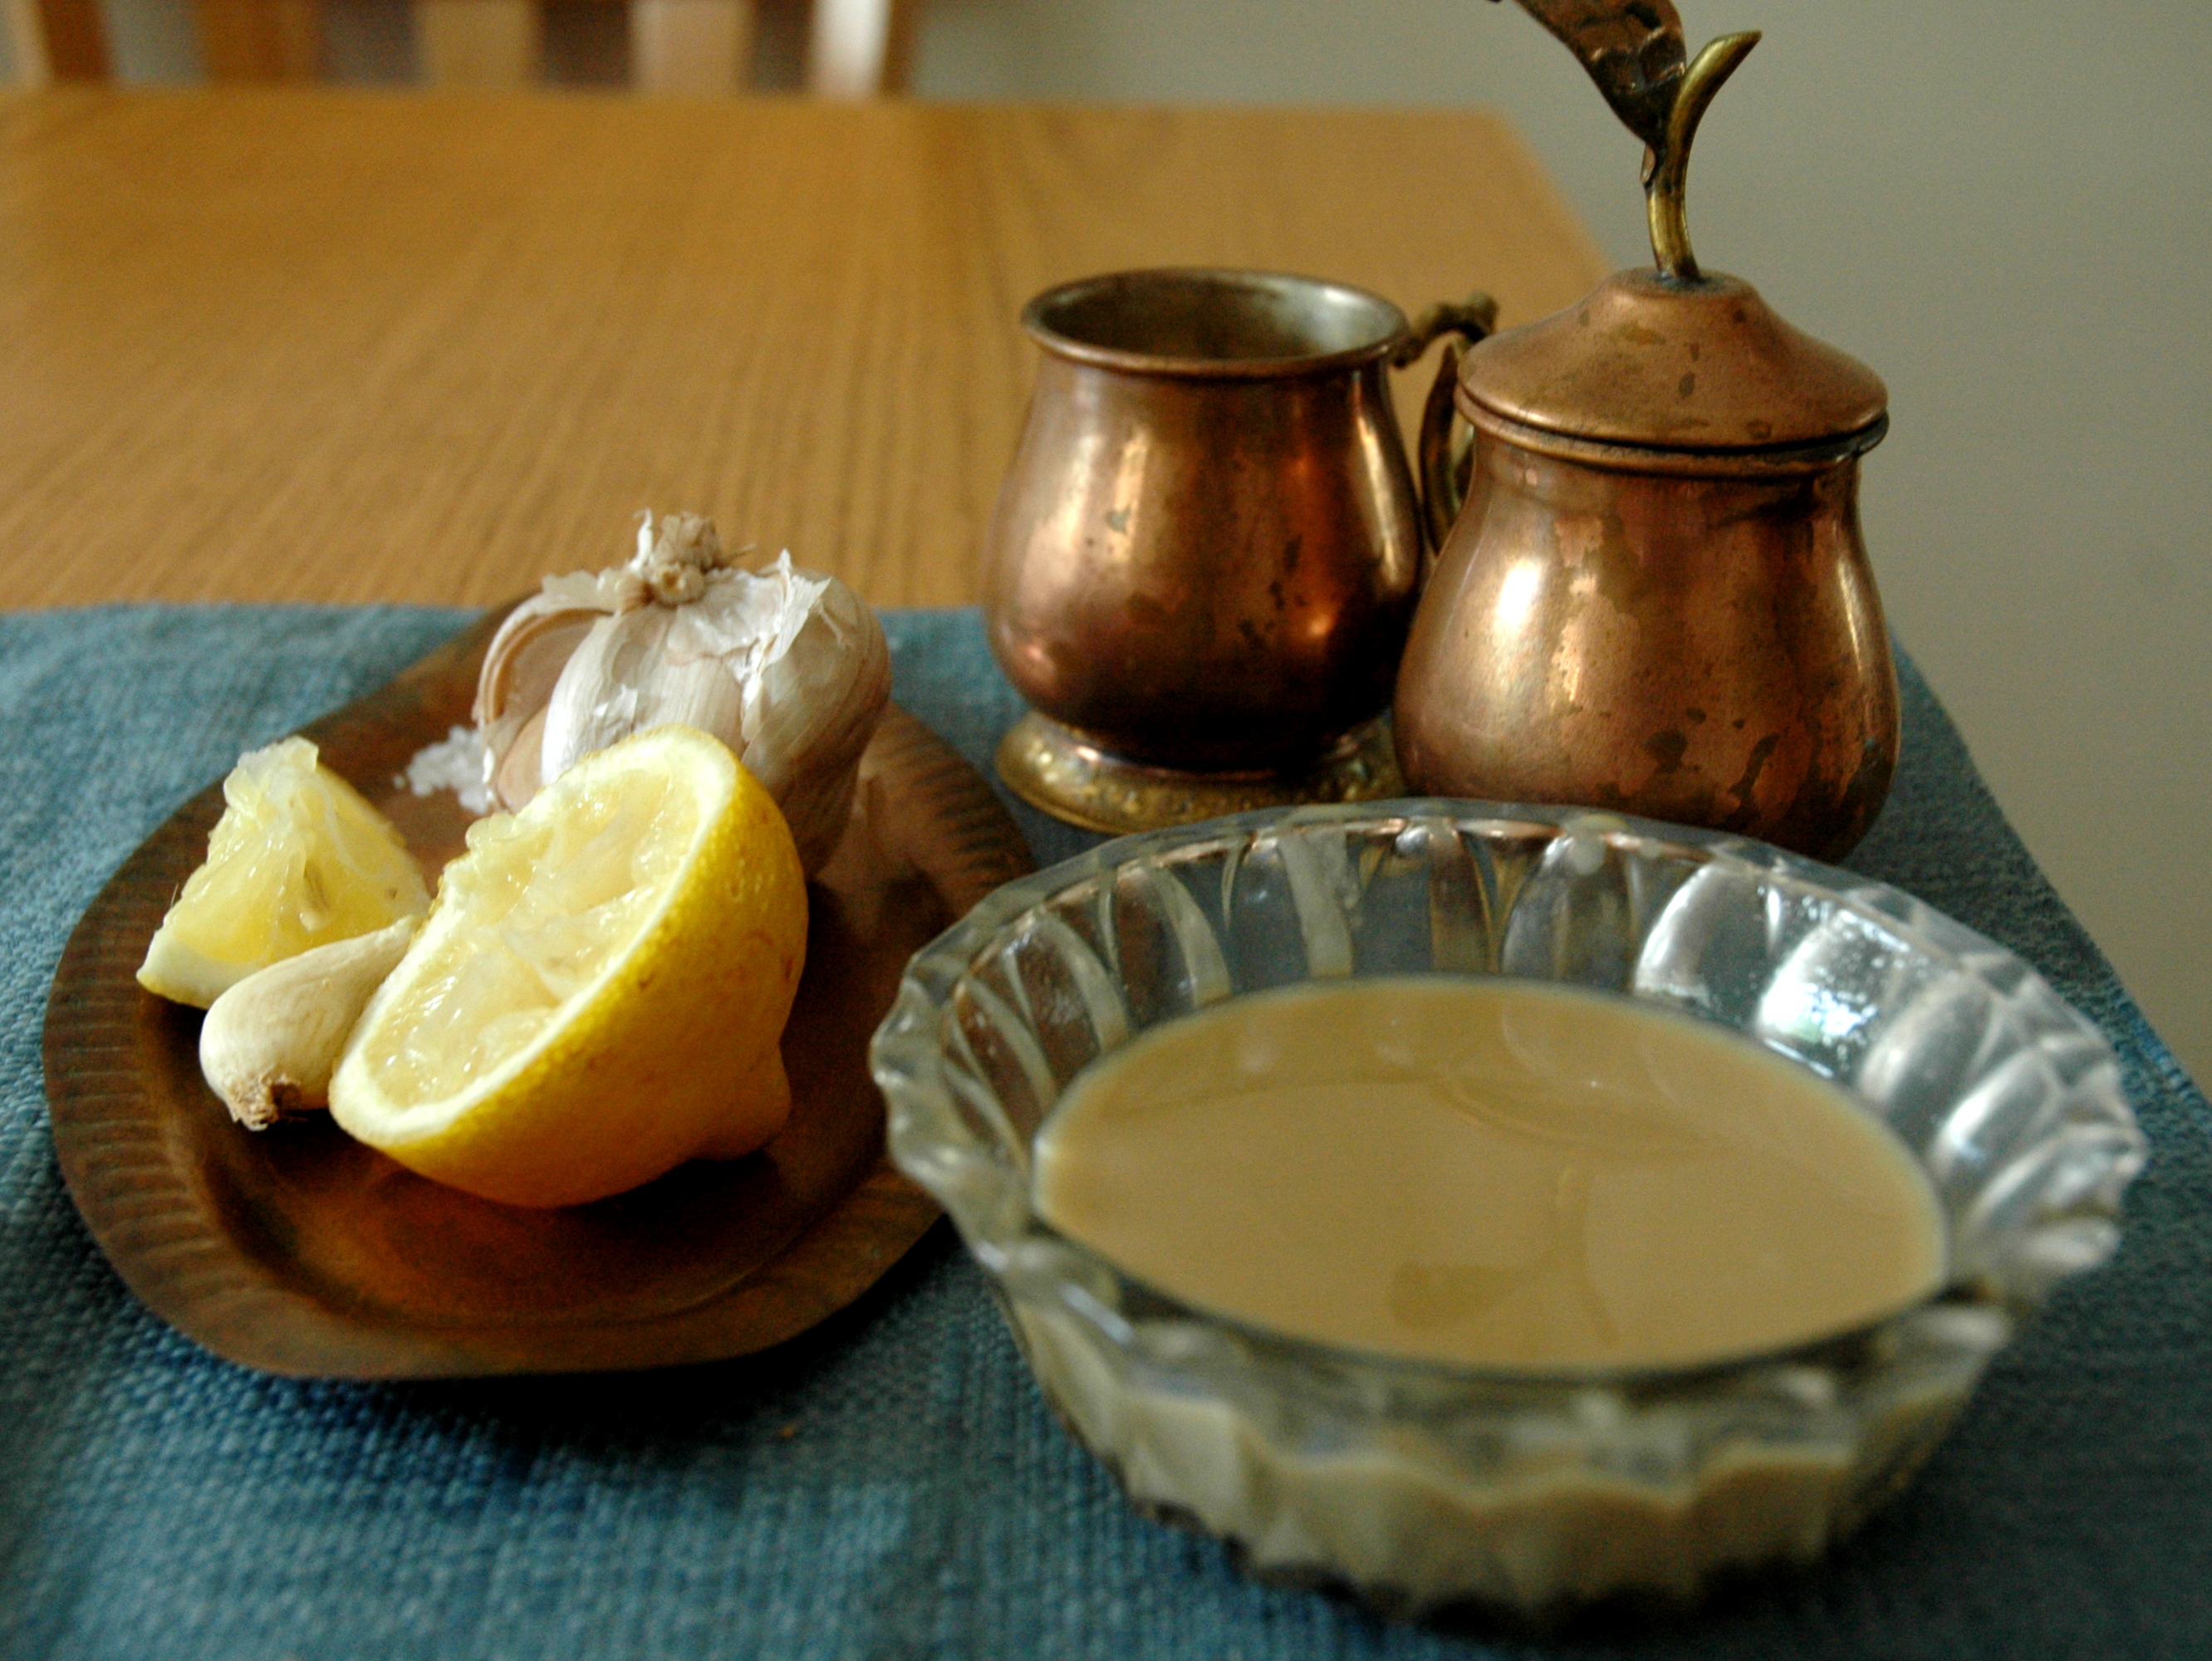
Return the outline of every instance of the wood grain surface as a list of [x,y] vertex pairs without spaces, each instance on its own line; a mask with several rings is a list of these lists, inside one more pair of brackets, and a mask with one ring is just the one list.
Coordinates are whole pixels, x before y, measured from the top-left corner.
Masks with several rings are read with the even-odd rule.
[[[1516,322],[1574,300],[1602,270],[1596,250],[1507,128],[1484,113],[1078,109],[230,89],[183,93],[62,88],[0,98],[0,606],[46,606],[122,599],[485,603],[513,597],[545,571],[605,564],[624,555],[639,508],[708,511],[728,540],[838,573],[878,604],[957,603],[974,597],[976,560],[1032,373],[1015,313],[1035,290],[1085,272],[1156,264],[1264,264],[1369,286],[1408,308],[1485,287]],[[1399,389],[1410,415],[1423,370]]]

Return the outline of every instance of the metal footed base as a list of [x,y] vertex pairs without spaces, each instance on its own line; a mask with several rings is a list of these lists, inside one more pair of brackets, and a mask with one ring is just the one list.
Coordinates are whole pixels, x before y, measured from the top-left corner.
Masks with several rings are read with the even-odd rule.
[[1377,799],[1403,793],[1387,716],[1348,733],[1311,767],[1288,772],[1191,773],[1142,765],[1115,756],[1032,711],[1011,728],[996,752],[1000,776],[1018,796],[1048,814],[1084,828],[1114,834],[1129,834],[1268,807]]

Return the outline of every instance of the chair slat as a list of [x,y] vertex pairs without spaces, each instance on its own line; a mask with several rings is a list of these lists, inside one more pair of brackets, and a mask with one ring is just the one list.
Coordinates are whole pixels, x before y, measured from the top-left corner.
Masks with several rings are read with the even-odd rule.
[[4,0],[5,21],[16,83],[34,88],[56,81],[104,81],[112,73],[106,31],[97,0]]
[[422,79],[433,86],[510,88],[532,84],[538,77],[542,53],[543,20],[538,0],[413,0]]
[[[641,91],[702,96],[742,92],[750,82],[757,0],[628,0],[632,83]],[[533,84],[540,76],[544,55],[544,0],[412,0],[422,80],[434,86],[512,88]],[[326,72],[322,0],[199,0],[197,7],[207,78],[222,82],[313,81]],[[911,66],[916,0],[811,0],[806,88],[819,96],[862,98],[905,90]],[[0,0],[18,83],[36,87],[54,80],[106,80],[112,70],[99,0]]]
[[750,79],[755,20],[753,0],[629,0],[632,82],[638,92],[688,95],[726,95],[744,89]]
[[905,91],[909,77],[915,19],[914,0],[814,0],[808,57],[808,89],[817,96],[855,99]]
[[319,81],[323,76],[322,0],[198,0],[202,46],[208,79],[220,82],[280,82]]

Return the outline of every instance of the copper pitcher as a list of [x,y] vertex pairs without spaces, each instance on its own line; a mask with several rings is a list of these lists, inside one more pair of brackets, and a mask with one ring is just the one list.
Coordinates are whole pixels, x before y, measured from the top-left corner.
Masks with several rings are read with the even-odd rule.
[[1390,301],[1343,284],[1263,271],[1150,270],[1100,276],[1054,288],[1029,303],[1021,321],[1042,351],[1028,415],[986,548],[983,587],[989,642],[1000,666],[1033,708],[1000,749],[1000,771],[1016,791],[1050,811],[1090,827],[1123,832],[1293,799],[1348,799],[1394,793],[1398,782],[1382,713],[1389,701],[1423,572],[1425,526],[1385,376],[1443,332],[1479,339],[1495,313],[1486,299],[1431,309],[1417,327]]
[[1631,126],[1648,138],[1655,269],[1618,273],[1566,312],[1490,338],[1468,352],[1454,398],[1472,433],[1472,458],[1425,454],[1432,495],[1444,495],[1468,468],[1467,497],[1422,599],[1397,681],[1395,748],[1407,786],[1425,793],[1612,808],[1752,835],[1832,860],[1857,842],[1886,798],[1899,747],[1898,694],[1887,630],[1858,524],[1858,460],[1887,431],[1887,392],[1871,370],[1784,323],[1747,282],[1698,269],[1683,221],[1684,169],[1699,114],[1757,36],[1728,36],[1686,64],[1673,9],[1662,1],[1522,0],[1578,51]]

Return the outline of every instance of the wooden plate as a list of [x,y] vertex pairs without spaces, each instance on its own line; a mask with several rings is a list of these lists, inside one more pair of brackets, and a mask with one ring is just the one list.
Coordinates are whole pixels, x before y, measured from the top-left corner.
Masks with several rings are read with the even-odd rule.
[[[322,1115],[255,1134],[233,1124],[198,1071],[199,1013],[146,994],[134,979],[149,937],[178,888],[201,860],[222,803],[218,784],[184,807],[126,861],[79,922],[57,971],[43,1038],[46,1080],[59,1161],[73,1199],[99,1245],[137,1296],[178,1330],[232,1361],[290,1375],[387,1378],[632,1368],[733,1357],[789,1339],[858,1297],[908,1250],[939,1213],[884,1157],[882,1100],[866,1070],[866,1047],[910,955],[996,885],[1031,869],[1020,833],[977,773],[916,719],[890,709],[863,762],[863,813],[831,865],[812,883],[808,962],[782,1047],[795,1098],[787,1128],[746,1160],[689,1165],[635,1192],[588,1206],[546,1212],[501,1206],[428,1182],[348,1138]],[[449,793],[418,799],[394,782],[416,751],[465,720],[491,616],[366,699],[306,729],[329,764],[394,819],[431,874],[459,848],[465,819]]]

